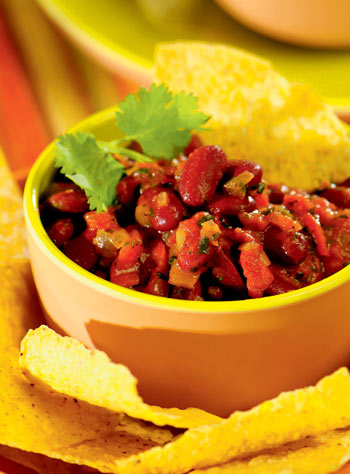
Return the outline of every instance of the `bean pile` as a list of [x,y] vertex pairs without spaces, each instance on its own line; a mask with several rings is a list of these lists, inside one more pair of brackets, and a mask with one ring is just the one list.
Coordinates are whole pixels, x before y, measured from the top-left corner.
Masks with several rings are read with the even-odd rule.
[[228,159],[219,146],[202,146],[198,136],[194,136],[183,154],[171,162],[138,163],[116,156],[127,167],[127,173],[117,186],[118,204],[99,214],[89,210],[86,195],[81,189],[58,173],[40,205],[41,218],[50,238],[69,258],[82,267],[100,277],[116,284],[149,294],[187,300],[235,300],[281,294],[310,285],[340,270],[350,262],[350,180],[338,185],[332,184],[325,189],[312,194],[280,184],[267,184],[262,178],[262,169],[258,164],[240,159]]

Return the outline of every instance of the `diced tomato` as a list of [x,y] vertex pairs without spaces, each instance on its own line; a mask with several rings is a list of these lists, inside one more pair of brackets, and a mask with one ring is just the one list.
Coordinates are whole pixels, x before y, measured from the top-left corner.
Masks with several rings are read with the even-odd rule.
[[314,239],[316,243],[318,253],[322,256],[328,256],[329,252],[326,241],[325,235],[317,216],[313,215],[314,213],[314,208],[313,204],[310,200],[308,195],[287,195],[284,199],[284,203],[298,218],[307,229]]
[[169,257],[168,250],[164,243],[161,239],[157,238],[152,241],[150,247],[150,255],[154,263],[159,269],[162,272],[168,273],[169,262],[168,264]]
[[212,220],[211,216],[203,212],[195,214],[192,218],[185,220],[180,223],[176,232],[176,241],[178,248],[178,263],[184,271],[189,271],[201,268],[204,265],[208,262],[215,252],[218,245],[217,241],[221,232],[219,226],[213,222],[213,220],[209,230],[205,225],[208,217]]
[[108,212],[104,212],[98,213],[95,211],[91,211],[84,214],[84,218],[86,222],[87,227],[84,232],[85,238],[91,241],[95,238],[98,230],[102,230],[107,232],[116,230],[120,228],[114,214],[113,209]]
[[110,278],[111,282],[127,287],[132,287],[138,285],[140,282],[140,277],[139,273],[140,267],[140,261],[141,255],[144,249],[140,233],[136,229],[130,231],[130,239],[120,250],[118,255],[111,265],[110,274]]
[[302,286],[300,282],[289,274],[287,269],[277,264],[272,264],[270,268],[273,274],[274,279],[270,286],[265,290],[265,294],[270,296],[275,295],[281,294],[298,289]]
[[270,286],[274,279],[273,273],[270,268],[270,262],[261,245],[256,242],[248,242],[240,245],[239,250],[241,251],[239,259],[239,262],[242,267],[243,272],[247,280],[247,287],[249,296],[252,298],[262,297],[265,290]]

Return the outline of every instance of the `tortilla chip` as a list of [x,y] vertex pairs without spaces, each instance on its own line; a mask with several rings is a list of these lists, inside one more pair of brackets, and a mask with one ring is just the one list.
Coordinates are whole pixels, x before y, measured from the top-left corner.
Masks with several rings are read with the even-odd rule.
[[29,262],[25,260],[0,265],[0,384],[3,388],[0,392],[0,444],[64,460],[68,462],[89,466],[105,472],[111,472],[110,466],[120,457],[134,455],[152,447],[161,445],[173,438],[175,434],[165,428],[153,427],[136,420],[129,420],[125,415],[87,404],[71,397],[40,390],[33,384],[29,384],[18,365],[18,356],[20,341],[29,329],[38,325],[42,322],[40,309],[32,278]]
[[93,351],[86,349],[84,345],[73,338],[60,336],[44,325],[37,329],[28,333],[22,342],[21,346],[20,365],[29,377],[38,383],[42,382],[58,392],[70,395],[86,402],[118,412],[122,412],[132,417],[145,420],[161,426],[168,425],[180,428],[189,428],[218,422],[222,419],[199,409],[191,408],[184,410],[175,408],[165,409],[148,405],[143,402],[137,391],[137,380],[125,366],[113,363],[104,352],[97,350]]
[[0,148],[0,210],[0,262],[3,262],[13,257],[20,258],[27,257],[27,251],[21,194],[19,189],[12,176],[4,156]]
[[111,472],[121,474],[147,474],[151,473],[174,474],[186,473],[194,469],[209,467],[224,463],[248,453],[257,453],[262,450],[273,448],[285,443],[302,439],[308,436],[315,436],[350,424],[350,377],[347,369],[343,368],[321,380],[316,386],[283,393],[274,399],[265,402],[246,412],[235,412],[229,419],[213,425],[190,429],[175,440],[162,447],[157,447],[126,459],[117,461]]
[[155,56],[155,75],[158,82],[163,82],[175,91],[193,92],[199,99],[199,106],[203,112],[212,116],[207,125],[211,130],[200,135],[205,144],[221,145],[229,159],[244,158],[260,163],[264,171],[264,177],[267,181],[285,184],[310,190],[316,189],[326,181],[341,182],[350,176],[350,138],[347,127],[336,117],[331,108],[327,105],[312,91],[302,84],[288,81],[276,72],[267,61],[238,49],[218,44],[194,42],[159,43]]
[[41,474],[75,474],[82,473],[84,468],[76,465],[65,463],[62,461],[47,457],[40,454],[32,453],[9,447],[0,445],[0,456],[15,462],[31,469]]
[[287,474],[327,474],[335,472],[350,460],[350,429],[339,430],[315,437],[310,437],[294,442],[286,444],[274,450],[269,450],[256,456],[234,461],[220,466],[202,470],[192,471],[192,474]]
[[[267,401],[247,412],[236,412],[228,419],[215,424],[190,429],[175,440],[166,444],[123,459],[115,459],[110,468],[111,472],[122,473],[134,473],[136,464],[138,474],[158,472],[165,474],[184,473],[191,470],[221,464],[243,454],[256,452],[310,436],[314,436],[327,431],[350,425],[350,378],[348,370],[344,368],[323,379],[314,387],[283,393],[273,400]],[[55,378],[58,377],[59,390],[86,396],[89,386],[85,387],[76,381],[80,373],[66,369],[67,362],[82,367],[80,379],[93,381],[96,391],[101,384],[106,391],[106,386],[91,362],[86,366],[86,349],[70,339],[56,335],[50,330],[42,327],[29,333],[22,344],[21,364],[31,375],[47,384],[52,388],[56,388]],[[94,360],[105,356],[92,352],[89,357]],[[73,353],[65,351],[71,347],[75,348]],[[107,394],[111,395],[112,390],[107,390]],[[84,373],[87,368],[92,372]],[[105,375],[105,370],[99,370]]]

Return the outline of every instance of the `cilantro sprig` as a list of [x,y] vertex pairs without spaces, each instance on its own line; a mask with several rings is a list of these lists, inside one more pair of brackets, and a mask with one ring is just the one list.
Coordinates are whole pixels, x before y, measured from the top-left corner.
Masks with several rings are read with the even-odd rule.
[[[186,95],[183,91],[177,94],[173,93],[163,84],[158,86],[153,83],[149,90],[142,88],[135,94],[131,94],[119,105],[119,109],[116,115],[116,125],[124,134],[121,138],[110,141],[97,141],[92,133],[65,134],[59,137],[56,149],[55,166],[61,168],[61,172],[83,189],[88,197],[90,209],[96,209],[98,213],[105,210],[116,200],[116,186],[124,174],[124,166],[113,158],[113,153],[120,154],[139,162],[150,162],[160,158],[169,160],[179,155],[189,143],[191,138],[191,131],[204,131],[203,125],[208,121],[209,117],[198,110],[198,99],[191,94]],[[143,154],[127,148],[127,144],[134,139],[142,146]]]

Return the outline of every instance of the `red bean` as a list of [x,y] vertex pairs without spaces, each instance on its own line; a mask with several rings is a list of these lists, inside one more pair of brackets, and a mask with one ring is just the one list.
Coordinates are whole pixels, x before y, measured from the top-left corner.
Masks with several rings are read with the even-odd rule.
[[51,238],[58,247],[62,246],[70,240],[73,234],[74,230],[74,226],[71,219],[67,218],[65,219],[61,219],[53,223],[48,232],[49,237]]
[[51,183],[48,194],[50,196],[57,193],[68,190],[72,190],[81,191],[81,189],[75,183],[71,182],[56,182],[56,181]]
[[72,240],[68,242],[67,246],[65,248],[64,252],[69,259],[73,260],[77,264],[83,268],[87,270],[91,270],[98,261],[98,256],[96,252],[93,244],[85,238],[83,234],[80,234]]
[[159,193],[152,198],[151,210],[153,210],[153,214],[151,218],[151,226],[158,231],[169,231],[176,228],[181,220],[183,215],[183,206],[179,199],[174,192],[169,189],[163,188]]
[[350,188],[343,186],[334,186],[336,187],[331,187],[321,193],[321,196],[325,198],[329,201],[333,203],[337,206],[341,208],[350,208]]
[[264,236],[264,249],[269,257],[275,260],[289,264],[297,264],[303,261],[306,257],[308,253],[308,241],[304,234],[300,232],[285,231],[275,226],[271,225],[266,230]]
[[76,213],[80,213],[84,212],[88,210],[88,201],[86,196],[84,192],[70,189],[64,191],[56,193],[51,196],[47,199],[51,206],[63,212]]
[[146,189],[141,195],[138,200],[135,212],[135,218],[139,224],[145,227],[153,227],[155,230],[163,232],[172,230],[176,228],[181,220],[183,215],[183,206],[180,200],[172,190],[158,186]]
[[228,177],[237,176],[243,172],[247,171],[253,174],[254,176],[248,184],[251,186],[255,186],[259,184],[262,178],[263,171],[260,165],[256,163],[251,161],[239,160],[229,160],[225,171],[225,175],[230,175]]
[[184,150],[184,154],[187,156],[188,156],[196,149],[202,146],[203,146],[202,140],[200,139],[198,135],[194,134],[193,134],[190,142]]
[[213,196],[226,166],[227,160],[225,153],[219,146],[204,146],[197,149],[191,154],[186,162],[180,177],[178,185],[179,194],[184,203],[189,206],[194,207],[201,206]]
[[215,195],[212,200],[208,204],[208,208],[209,212],[215,216],[221,217],[222,216],[227,216],[238,215],[241,211],[249,212],[253,210],[255,202],[251,196],[245,196],[243,199],[237,196],[233,196]]
[[116,190],[117,195],[120,202],[125,205],[130,205],[134,198],[135,191],[140,184],[140,181],[133,176],[125,176],[118,184]]
[[130,239],[120,250],[118,255],[110,267],[110,281],[116,284],[126,287],[132,287],[138,285],[140,282],[140,264],[141,256],[144,250],[141,234],[135,228],[129,232]]

